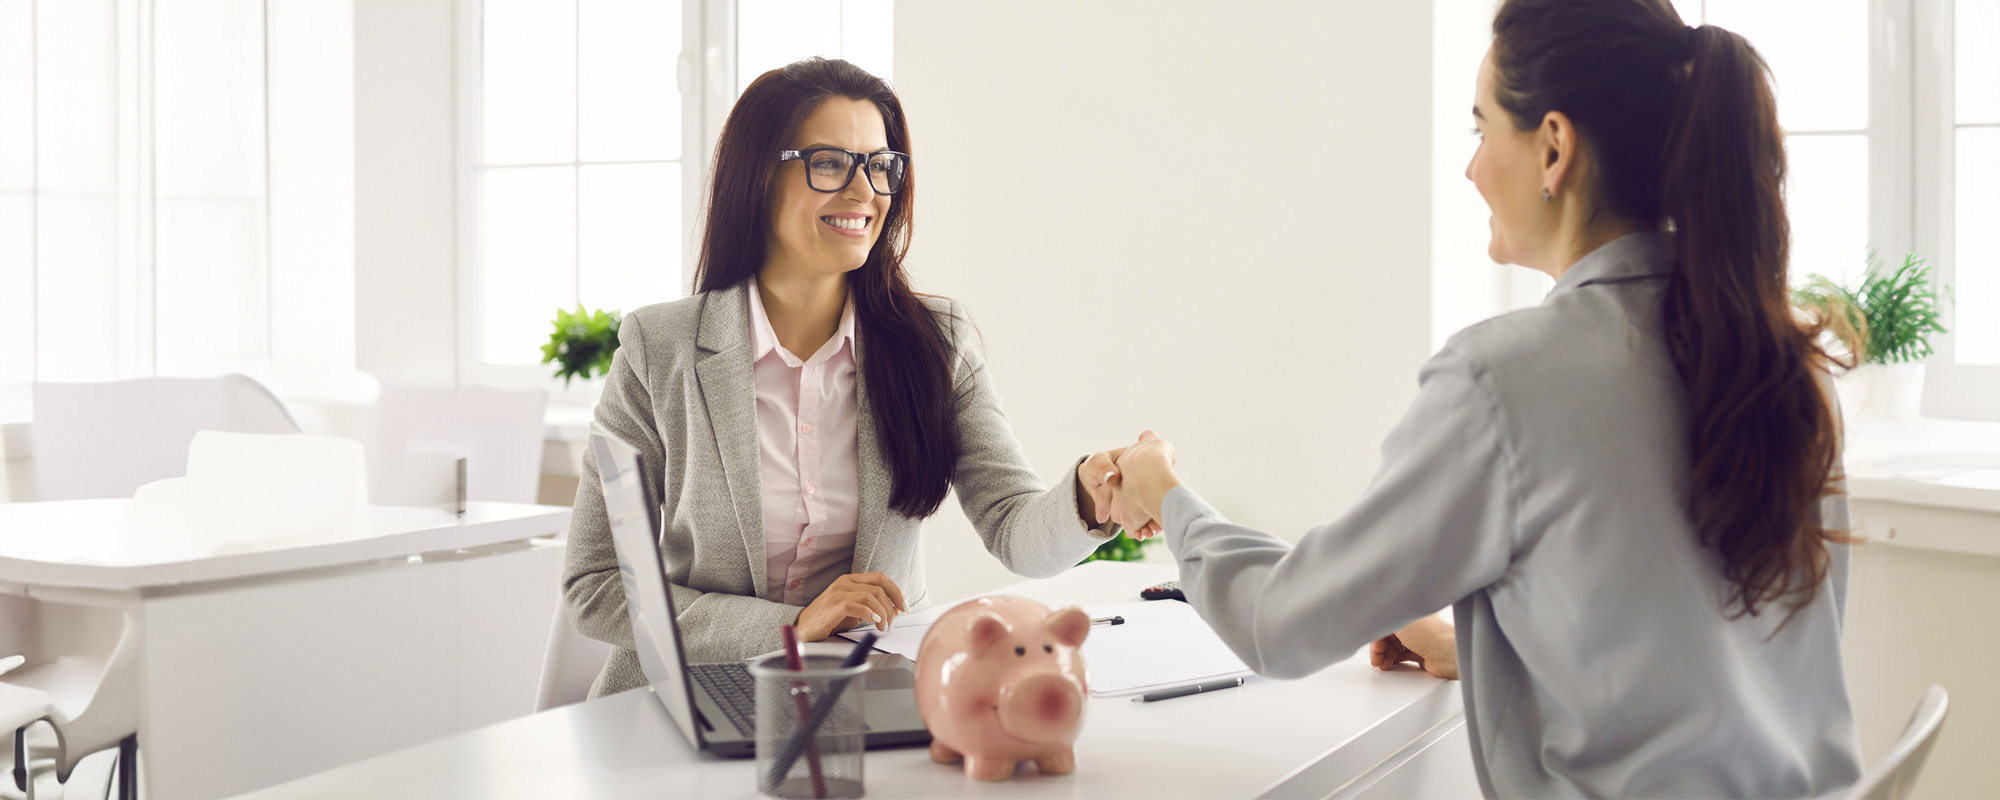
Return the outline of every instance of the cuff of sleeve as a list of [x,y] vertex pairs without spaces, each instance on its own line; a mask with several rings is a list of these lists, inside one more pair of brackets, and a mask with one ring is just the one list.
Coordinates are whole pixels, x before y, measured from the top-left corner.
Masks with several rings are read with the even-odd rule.
[[1182,552],[1182,543],[1190,526],[1196,521],[1210,515],[1221,516],[1189,487],[1184,484],[1170,490],[1162,501],[1163,532],[1170,549],[1177,553]]

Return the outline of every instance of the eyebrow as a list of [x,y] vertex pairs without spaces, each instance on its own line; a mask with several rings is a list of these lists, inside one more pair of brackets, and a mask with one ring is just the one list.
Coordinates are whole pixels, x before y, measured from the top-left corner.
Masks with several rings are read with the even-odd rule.
[[1484,118],[1483,114],[1477,105],[1475,104],[1472,109],[1472,115],[1476,118],[1483,120]]

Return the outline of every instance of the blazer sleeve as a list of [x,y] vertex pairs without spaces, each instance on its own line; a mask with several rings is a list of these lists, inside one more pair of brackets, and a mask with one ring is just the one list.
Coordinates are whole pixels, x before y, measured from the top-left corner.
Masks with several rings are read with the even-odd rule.
[[1071,567],[1104,542],[1079,520],[1074,475],[1064,474],[1053,487],[1047,487],[1028,461],[1002,410],[1000,398],[964,307],[952,300],[943,318],[956,354],[954,387],[959,453],[952,480],[960,505],[989,552],[1012,572],[1032,579],[1056,575]]
[[[586,448],[566,546],[562,585],[567,615],[573,627],[582,634],[629,650],[634,648],[632,629],[608,521],[594,451]],[[796,621],[800,608],[749,596],[705,592],[669,583],[687,658],[695,662],[739,660],[779,648],[779,626]],[[628,316],[620,327],[619,344],[594,419],[639,450],[642,470],[646,476],[647,507],[658,531],[660,476],[664,475],[664,449],[655,425],[645,364],[644,337],[637,316]]]
[[1283,678],[1302,677],[1356,653],[1363,645],[1499,580],[1510,566],[1516,540],[1516,499],[1510,473],[1511,457],[1497,400],[1483,385],[1476,363],[1448,347],[1422,369],[1418,397],[1384,442],[1381,468],[1368,489],[1344,517],[1306,532],[1296,546],[1268,533],[1230,522],[1184,485],[1169,492],[1162,511],[1164,535],[1179,562],[1182,586],[1191,604],[1240,658],[1257,673]]

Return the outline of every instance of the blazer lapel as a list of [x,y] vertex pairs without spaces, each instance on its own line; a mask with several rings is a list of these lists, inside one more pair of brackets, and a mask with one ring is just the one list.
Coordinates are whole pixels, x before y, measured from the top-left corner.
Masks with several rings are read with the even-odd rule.
[[748,293],[742,284],[707,294],[697,333],[697,346],[703,353],[694,369],[720,459],[752,577],[754,590],[760,598],[767,594],[766,556],[761,508],[760,465],[755,414],[755,384],[750,352]]
[[863,365],[863,335],[858,325],[853,344],[856,364],[858,482],[858,513],[852,573],[876,571],[873,560],[875,549],[890,514],[896,513],[888,508],[892,485],[889,467],[882,458]]

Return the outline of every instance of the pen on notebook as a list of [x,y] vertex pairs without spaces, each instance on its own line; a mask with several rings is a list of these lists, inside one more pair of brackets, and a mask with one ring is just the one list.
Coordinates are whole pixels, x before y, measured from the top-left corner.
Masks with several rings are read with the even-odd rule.
[[1146,694],[1136,698],[1134,702],[1152,702],[1186,696],[1205,692],[1238,687],[1244,683],[1244,678],[1237,677],[1179,687]]
[[1110,625],[1120,625],[1125,623],[1125,619],[1121,616],[1108,616],[1110,617],[1094,618],[1089,621],[1091,625],[1107,624]]

